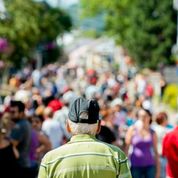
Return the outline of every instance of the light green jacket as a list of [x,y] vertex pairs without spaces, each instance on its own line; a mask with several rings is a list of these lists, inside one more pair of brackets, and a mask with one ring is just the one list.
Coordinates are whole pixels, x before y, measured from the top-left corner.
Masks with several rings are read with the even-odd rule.
[[118,147],[98,141],[94,136],[85,134],[81,135],[77,135],[72,137],[70,141],[66,144],[58,148],[47,153],[44,157],[40,166],[38,178],[131,178],[130,170],[129,169],[127,157],[125,155]]

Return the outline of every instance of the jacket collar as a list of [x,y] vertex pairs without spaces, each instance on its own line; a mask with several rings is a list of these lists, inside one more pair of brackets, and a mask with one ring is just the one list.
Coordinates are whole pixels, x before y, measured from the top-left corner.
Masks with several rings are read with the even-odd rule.
[[68,143],[81,142],[89,142],[96,141],[96,139],[94,135],[84,134],[78,134],[80,135],[76,135],[72,136],[72,137]]

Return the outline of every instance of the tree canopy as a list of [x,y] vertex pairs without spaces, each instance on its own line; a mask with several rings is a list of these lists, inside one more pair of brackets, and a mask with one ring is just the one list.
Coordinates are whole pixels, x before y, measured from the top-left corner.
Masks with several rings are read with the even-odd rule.
[[155,0],[142,1],[138,0],[112,0],[114,1],[106,0],[90,0],[89,4],[87,0],[81,0],[84,14],[87,15],[95,15],[99,13],[105,13],[106,26],[105,28],[108,34],[114,37],[117,43],[122,45],[126,49],[128,53],[137,63],[141,67],[148,67],[155,68],[161,63],[166,64],[171,63],[171,51],[172,47],[175,43],[176,39],[176,13],[173,9],[172,5],[172,1],[164,0],[161,1]]
[[32,0],[5,0],[5,5],[7,12],[7,18],[0,21],[0,37],[7,40],[11,49],[10,55],[2,52],[0,54],[1,59],[9,60],[16,64],[21,62],[22,57],[28,57],[35,48],[40,45],[55,40],[57,36],[63,33],[67,30],[70,30],[72,23],[70,18],[65,12],[58,8],[51,8],[48,4],[40,2],[36,2]]

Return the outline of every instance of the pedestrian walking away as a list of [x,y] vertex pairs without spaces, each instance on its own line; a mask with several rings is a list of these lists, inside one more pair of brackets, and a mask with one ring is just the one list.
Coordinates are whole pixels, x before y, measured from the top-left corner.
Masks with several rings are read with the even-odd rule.
[[62,146],[47,153],[43,158],[40,167],[39,171],[38,178],[102,178],[131,178],[131,175],[128,163],[128,160],[123,151],[122,151],[117,147],[113,145],[102,142],[96,139],[95,136],[100,130],[99,110],[99,106],[97,101],[92,99],[90,100],[84,99],[86,98],[79,97],[70,105],[68,117],[67,122],[67,129],[72,135],[70,141],[66,144]]

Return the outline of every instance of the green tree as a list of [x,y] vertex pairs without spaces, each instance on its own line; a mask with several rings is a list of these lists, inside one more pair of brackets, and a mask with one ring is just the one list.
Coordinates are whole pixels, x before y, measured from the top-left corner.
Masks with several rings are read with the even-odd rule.
[[57,36],[61,34],[65,31],[70,29],[72,25],[71,21],[68,15],[60,9],[53,8],[44,3],[40,2],[36,2],[32,0],[4,0],[8,15],[6,19],[0,21],[0,37],[6,38],[11,46],[11,52],[7,59],[7,55],[0,53],[1,59],[12,61],[15,65],[20,64],[23,57],[29,57],[32,52],[38,45],[46,43],[55,40]]
[[106,0],[100,0],[96,1],[94,0],[90,0],[89,4],[87,0],[81,0],[83,9],[86,15],[94,15],[98,13],[105,12],[106,14],[106,29],[107,33],[111,35],[116,39],[117,43],[122,45],[126,49],[128,53],[137,63],[141,67],[147,67],[156,68],[159,63],[167,64],[171,63],[171,48],[175,42],[176,34],[176,23],[175,12],[172,7],[172,1],[166,0],[159,1],[157,0],[139,1],[141,0],[112,0],[114,1]]

